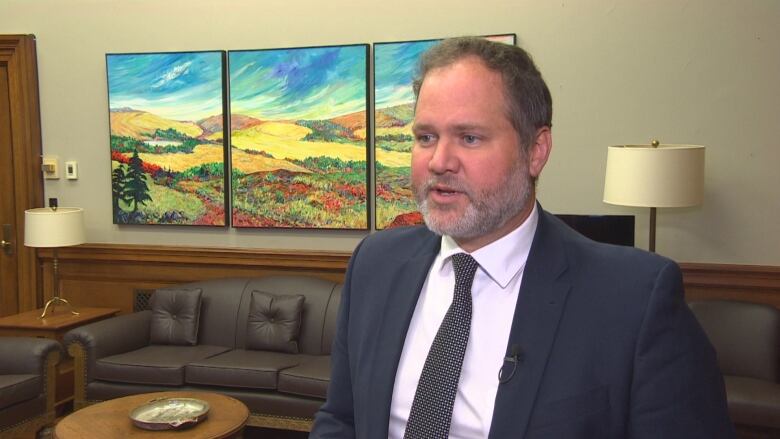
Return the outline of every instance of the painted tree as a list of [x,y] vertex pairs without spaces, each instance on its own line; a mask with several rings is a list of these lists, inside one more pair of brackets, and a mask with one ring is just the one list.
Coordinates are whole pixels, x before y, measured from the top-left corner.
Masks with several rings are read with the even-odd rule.
[[128,164],[128,169],[126,173],[125,188],[126,200],[133,203],[133,212],[137,212],[140,205],[146,205],[146,201],[151,201],[149,190],[143,170],[143,162],[138,155],[138,151],[135,150]]
[[121,201],[129,202],[126,188],[127,180],[125,165],[120,163],[112,172],[112,192],[113,212],[115,221],[118,220],[119,213],[122,211],[119,203]]

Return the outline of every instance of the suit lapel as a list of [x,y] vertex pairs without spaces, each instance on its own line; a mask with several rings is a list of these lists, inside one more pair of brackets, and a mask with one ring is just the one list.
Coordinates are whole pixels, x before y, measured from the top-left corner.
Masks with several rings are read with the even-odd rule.
[[554,340],[564,305],[571,286],[563,275],[567,266],[566,258],[563,245],[548,214],[540,209],[540,216],[537,230],[525,268],[507,348],[508,353],[512,345],[518,345],[523,355],[523,361],[519,364],[516,374],[507,383],[499,384],[489,438],[523,437],[528,425],[539,387]]
[[370,437],[382,437],[387,435],[391,402],[395,378],[407,331],[422,287],[439,249],[440,237],[431,233],[423,250],[398,266],[398,270],[392,277],[393,281],[390,285],[380,286],[387,291],[384,295],[386,301],[381,312],[382,319],[376,343],[369,390],[373,400],[377,402],[369,424],[375,434]]

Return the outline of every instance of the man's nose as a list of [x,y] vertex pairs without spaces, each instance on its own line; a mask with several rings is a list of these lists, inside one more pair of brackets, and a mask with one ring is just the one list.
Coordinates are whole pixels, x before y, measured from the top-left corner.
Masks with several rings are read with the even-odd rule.
[[428,167],[431,172],[437,174],[443,174],[447,172],[457,172],[459,167],[459,159],[457,155],[456,145],[449,139],[441,137],[435,146],[428,164]]

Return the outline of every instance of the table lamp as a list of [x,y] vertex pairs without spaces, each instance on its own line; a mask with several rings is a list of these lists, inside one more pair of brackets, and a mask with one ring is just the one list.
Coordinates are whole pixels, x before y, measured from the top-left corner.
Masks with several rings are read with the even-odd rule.
[[51,307],[52,313],[58,304],[65,304],[72,314],[79,315],[72,308],[69,302],[60,296],[59,288],[58,255],[58,247],[77,245],[85,242],[85,235],[83,219],[83,209],[70,207],[57,207],[55,202],[51,207],[30,209],[25,211],[25,220],[24,243],[27,247],[46,248],[53,248],[54,296],[46,303],[40,318],[44,318]]
[[628,206],[650,207],[650,218],[648,247],[651,252],[655,252],[656,222],[656,209],[660,207],[686,207],[701,204],[703,195],[705,146],[661,144],[655,139],[650,145],[625,145],[609,146],[608,151],[603,201],[610,204]]

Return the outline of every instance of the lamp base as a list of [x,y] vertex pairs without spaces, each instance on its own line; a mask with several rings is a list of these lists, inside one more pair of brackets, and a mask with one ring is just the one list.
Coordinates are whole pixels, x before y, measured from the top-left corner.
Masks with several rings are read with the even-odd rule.
[[79,315],[79,312],[74,311],[70,303],[65,299],[61,298],[57,296],[55,296],[47,302],[42,313],[39,318],[42,319],[46,317],[47,313],[51,307],[52,314],[57,305],[62,304],[66,305],[71,314],[75,315]]

